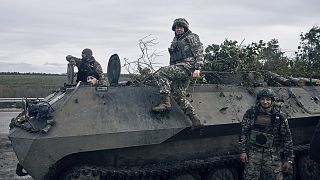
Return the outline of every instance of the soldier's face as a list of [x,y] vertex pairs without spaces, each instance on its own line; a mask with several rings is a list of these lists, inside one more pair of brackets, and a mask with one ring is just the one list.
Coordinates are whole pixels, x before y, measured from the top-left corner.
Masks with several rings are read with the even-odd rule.
[[92,85],[97,85],[98,81],[95,77],[91,76],[88,76],[87,78],[87,82],[91,84]]
[[86,56],[86,54],[84,53],[82,53],[82,58],[85,58]]
[[273,100],[269,97],[261,97],[259,100],[260,105],[264,108],[266,109],[267,108],[271,107],[272,101]]
[[183,34],[185,30],[184,31],[184,27],[180,26],[177,25],[175,29],[175,33],[178,35],[179,35]]

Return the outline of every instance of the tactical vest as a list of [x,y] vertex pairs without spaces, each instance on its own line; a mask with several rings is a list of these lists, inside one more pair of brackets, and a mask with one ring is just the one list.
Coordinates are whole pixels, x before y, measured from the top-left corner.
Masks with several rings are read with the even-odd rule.
[[77,78],[77,82],[81,81],[83,82],[87,82],[87,76],[90,71],[94,71],[95,70],[94,67],[94,61],[82,60],[78,68]]
[[284,120],[283,116],[277,111],[274,109],[271,110],[271,112],[270,116],[271,120],[270,124],[266,126],[262,125],[256,123],[258,115],[259,115],[259,107],[256,107],[253,113],[254,113],[254,121],[252,127],[251,126],[250,141],[251,145],[267,148],[278,147],[280,146],[280,136],[281,136],[280,132],[280,128],[281,124]]
[[188,31],[181,37],[172,42],[170,49],[169,47],[170,59],[170,65],[173,65],[182,62],[186,59],[190,57],[194,57],[193,52],[192,54],[191,46],[187,37],[186,37],[192,32]]

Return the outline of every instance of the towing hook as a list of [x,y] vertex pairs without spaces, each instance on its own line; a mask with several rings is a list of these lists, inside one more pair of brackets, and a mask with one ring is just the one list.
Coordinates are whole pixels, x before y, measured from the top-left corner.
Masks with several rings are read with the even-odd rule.
[[21,164],[18,163],[16,169],[16,174],[19,176],[24,176],[28,175],[28,174]]

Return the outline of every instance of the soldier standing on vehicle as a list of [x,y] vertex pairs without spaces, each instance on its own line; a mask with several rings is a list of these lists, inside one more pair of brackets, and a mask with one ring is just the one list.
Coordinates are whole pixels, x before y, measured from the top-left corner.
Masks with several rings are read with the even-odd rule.
[[99,85],[107,85],[107,82],[105,76],[104,76],[102,68],[99,62],[98,63],[92,55],[94,55],[93,54],[91,49],[89,49],[87,48],[82,51],[82,59],[69,55],[66,56],[66,60],[71,64],[78,67],[77,79],[76,82],[82,81],[83,82],[87,82],[87,78],[88,74],[90,71],[94,71],[98,73],[100,81],[99,80]]
[[281,180],[283,177],[282,172],[287,172],[291,170],[294,156],[293,153],[293,147],[292,138],[287,119],[272,105],[275,100],[275,93],[270,89],[262,89],[257,95],[258,104],[247,111],[246,112],[241,123],[242,128],[239,143],[241,153],[240,156],[241,161],[245,163],[244,178],[246,180],[258,180],[262,172],[268,172],[268,178],[271,179]]
[[171,107],[171,90],[173,93],[173,98],[182,109],[192,122],[193,129],[201,128],[203,126],[194,111],[194,108],[186,98],[187,92],[186,92],[189,85],[192,77],[196,78],[200,76],[200,69],[203,62],[203,47],[200,41],[199,36],[193,33],[189,29],[189,23],[183,18],[175,19],[173,24],[172,29],[175,33],[175,36],[173,40],[169,49],[170,57],[170,66],[163,67],[155,74],[159,79],[160,92],[163,96],[160,104],[152,109],[155,112],[163,112],[169,110]]

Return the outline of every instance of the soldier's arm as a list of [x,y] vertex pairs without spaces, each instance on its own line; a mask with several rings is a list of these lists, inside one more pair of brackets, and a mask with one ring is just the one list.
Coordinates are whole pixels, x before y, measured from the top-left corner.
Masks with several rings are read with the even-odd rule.
[[203,65],[204,56],[203,54],[204,50],[203,49],[203,45],[200,40],[199,36],[197,34],[193,34],[189,39],[189,41],[191,49],[192,52],[195,57],[195,68],[196,70],[200,70],[202,65]]
[[281,125],[280,132],[283,139],[282,139],[284,151],[284,158],[286,161],[290,161],[292,162],[294,158],[293,147],[293,143],[291,133],[289,126],[288,121],[285,117],[284,120],[282,124]]
[[170,65],[173,65],[176,58],[174,56],[176,55],[172,52],[174,52],[174,42],[176,41],[176,37],[174,37],[173,41],[171,43],[170,47],[168,49],[170,56]]
[[106,79],[101,66],[99,62],[96,61],[94,65],[96,71],[99,75],[100,80],[99,81],[99,85],[108,85],[108,83]]
[[241,153],[247,153],[248,149],[247,150],[248,146],[249,136],[250,134],[251,122],[250,118],[251,120],[250,110],[248,110],[243,117],[241,124],[241,133],[239,139],[239,148]]
[[82,59],[75,57],[71,55],[67,55],[66,58],[66,59],[69,63],[74,65],[78,67],[79,67],[80,63],[81,63]]

